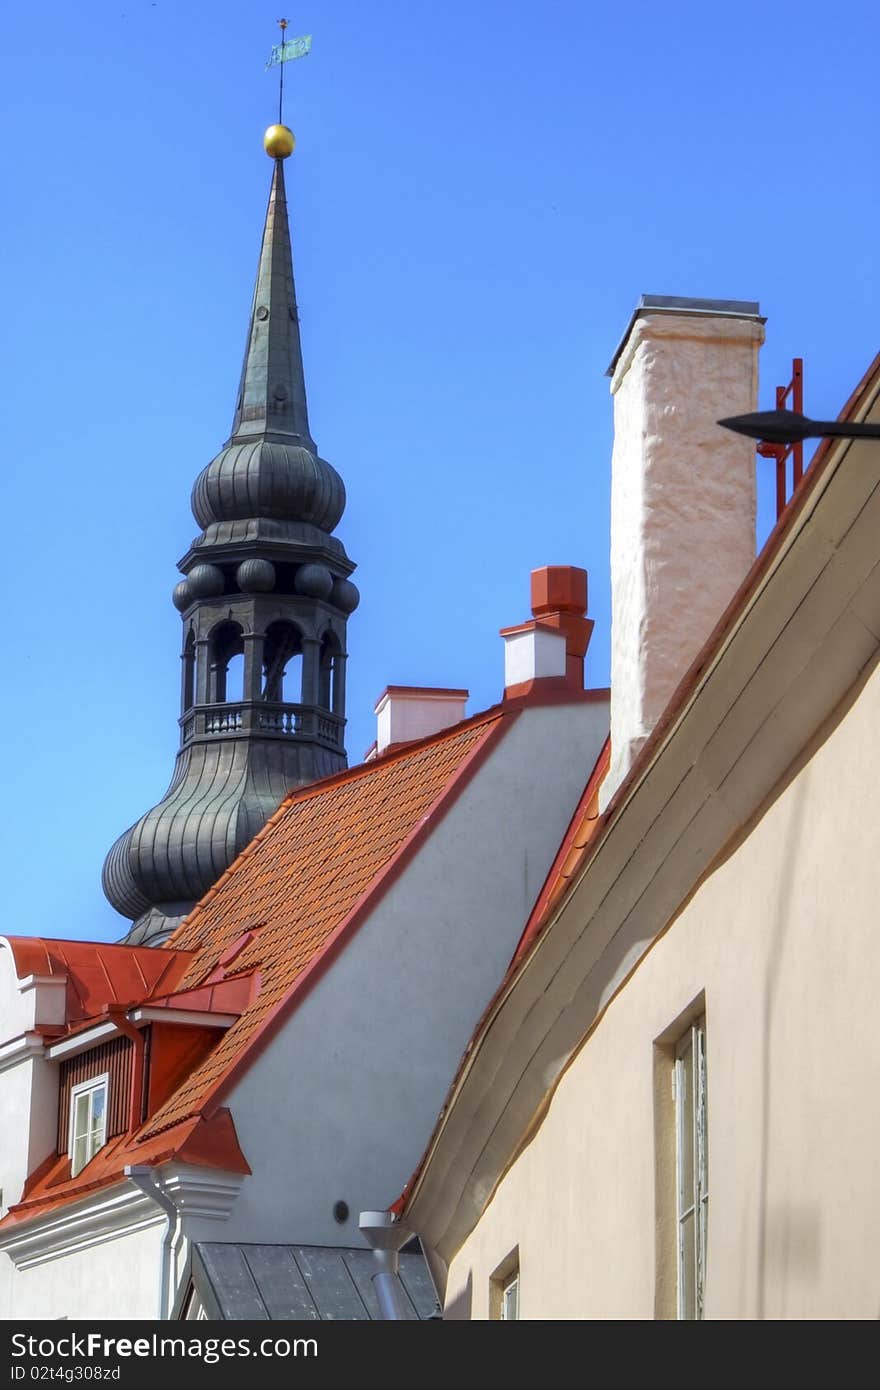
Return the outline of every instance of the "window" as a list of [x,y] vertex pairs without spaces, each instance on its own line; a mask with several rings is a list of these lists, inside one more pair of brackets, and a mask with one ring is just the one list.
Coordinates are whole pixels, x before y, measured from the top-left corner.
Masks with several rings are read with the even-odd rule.
[[501,1320],[517,1320],[519,1316],[519,1270],[503,1285],[501,1295],[500,1316]]
[[74,1087],[71,1093],[69,1151],[71,1159],[71,1176],[76,1176],[106,1142],[108,1075],[106,1074]]
[[520,1277],[519,1254],[517,1247],[507,1255],[490,1277],[490,1289],[489,1316],[491,1320],[520,1320],[519,1293]]
[[695,1021],[680,1039],[675,1049],[676,1162],[677,1286],[677,1315],[679,1319],[699,1319],[703,1317],[704,1304],[708,1201],[706,1057],[705,1015]]

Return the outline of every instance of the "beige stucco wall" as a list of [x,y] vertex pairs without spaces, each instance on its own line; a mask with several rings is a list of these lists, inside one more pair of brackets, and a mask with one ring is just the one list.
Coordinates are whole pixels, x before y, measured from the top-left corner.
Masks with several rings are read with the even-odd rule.
[[503,1180],[481,1221],[450,1266],[446,1316],[488,1317],[490,1276],[518,1245],[522,1318],[653,1318],[657,1293],[657,1263],[667,1244],[656,1232],[670,1197],[655,1194],[655,1173],[669,1139],[655,1119],[655,1073],[669,1081],[655,1044],[703,993],[707,1015],[709,1220],[706,1316],[718,1318],[876,1318],[880,1313],[880,1186],[880,1114],[876,1102],[880,1047],[876,997],[880,968],[880,855],[876,846],[880,676],[876,670],[818,738],[811,756],[691,899],[610,1006],[566,1072],[538,1131]]

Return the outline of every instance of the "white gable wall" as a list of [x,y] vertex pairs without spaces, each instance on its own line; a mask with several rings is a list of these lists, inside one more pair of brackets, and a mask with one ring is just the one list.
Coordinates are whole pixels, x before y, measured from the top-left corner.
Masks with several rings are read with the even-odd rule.
[[[241,1145],[255,1175],[243,1187],[223,1234],[223,1240],[359,1244],[358,1211],[385,1207],[397,1197],[422,1155],[448,1088],[475,1025],[500,982],[607,732],[608,708],[604,702],[526,709],[490,754],[419,851],[227,1098]],[[351,1213],[345,1225],[336,1224],[331,1210],[338,1199],[347,1202]],[[194,1239],[209,1238],[194,1221],[187,1229]]]
[[[56,1139],[58,1076],[58,1066],[26,1050],[28,1034],[34,1047],[39,1045],[32,1032],[35,1022],[56,1022],[58,1006],[63,1009],[64,979],[37,984],[17,978],[12,952],[7,944],[0,938],[0,1053],[4,1054],[0,1062],[0,1216],[20,1199],[25,1179],[54,1150]],[[18,1044],[22,1049],[17,1058],[13,1054]]]

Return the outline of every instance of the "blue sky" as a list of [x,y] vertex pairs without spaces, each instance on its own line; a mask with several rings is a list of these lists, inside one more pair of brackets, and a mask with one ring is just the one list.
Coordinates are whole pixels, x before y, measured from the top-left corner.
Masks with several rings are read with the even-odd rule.
[[[528,617],[528,572],[543,563],[578,563],[590,570],[591,684],[607,683],[609,655],[608,516],[611,407],[604,370],[641,292],[757,299],[769,321],[761,365],[763,406],[803,355],[808,414],[836,414],[877,350],[877,188],[867,151],[876,121],[877,6],[865,0],[745,0],[713,7],[700,0],[519,3],[324,0],[290,9],[291,33],[312,33],[313,54],[288,68],[288,119],[299,139],[288,177],[312,430],[323,453],[345,477],[349,502],[338,531],[357,566],[363,603],[350,624],[348,751],[354,763],[373,738],[373,701],[387,682],[469,686],[472,712],[498,699],[503,679],[499,628]],[[263,71],[280,12],[257,3],[130,0],[48,3],[6,6],[0,28],[3,58],[3,378],[5,385],[6,770],[3,931],[114,938],[126,927],[100,893],[100,866],[112,840],[165,791],[176,751],[180,620],[170,601],[177,563],[197,529],[188,508],[191,482],[228,436],[271,168],[260,139],[275,110],[275,75]]]

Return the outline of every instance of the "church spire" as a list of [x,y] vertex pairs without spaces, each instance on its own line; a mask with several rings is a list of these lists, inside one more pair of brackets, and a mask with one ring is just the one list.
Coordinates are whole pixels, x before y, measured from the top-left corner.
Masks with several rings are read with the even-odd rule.
[[118,838],[105,860],[103,883],[109,902],[134,923],[125,941],[159,945],[234,860],[291,788],[344,769],[346,627],[360,597],[349,576],[355,567],[333,531],[345,508],[345,488],[334,468],[318,455],[309,430],[282,162],[294,150],[294,137],[285,125],[268,129],[263,144],[275,163],[231,438],[195,480],[191,508],[202,530],[178,565],[183,575],[172,596],[183,620],[180,744],[171,784],[163,799]]
[[[299,444],[313,452],[317,451],[309,429],[285,187],[283,157],[274,159],[274,170],[261,248],[246,349],[230,439],[230,443],[263,436]],[[266,139],[273,149],[285,149],[282,133],[287,127],[271,127],[275,139]]]

